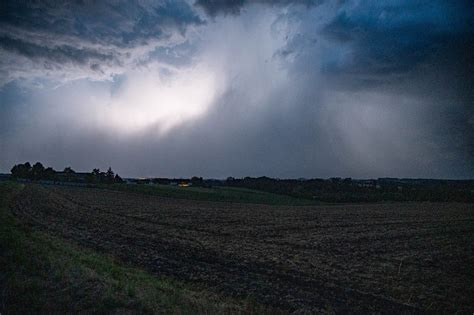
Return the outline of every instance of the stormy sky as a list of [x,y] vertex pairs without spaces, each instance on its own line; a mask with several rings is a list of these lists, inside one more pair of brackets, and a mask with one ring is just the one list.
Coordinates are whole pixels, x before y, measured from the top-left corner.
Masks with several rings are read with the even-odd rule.
[[198,176],[219,178],[263,175],[282,178],[341,177],[368,178],[387,177],[474,178],[474,10],[470,0],[404,0],[382,1],[345,0],[262,1],[254,0],[202,0],[6,1],[0,2],[0,172],[8,172],[14,164],[27,161],[36,162],[59,169],[69,166],[78,171],[88,171],[96,167],[104,169],[110,166],[123,177],[161,177]]

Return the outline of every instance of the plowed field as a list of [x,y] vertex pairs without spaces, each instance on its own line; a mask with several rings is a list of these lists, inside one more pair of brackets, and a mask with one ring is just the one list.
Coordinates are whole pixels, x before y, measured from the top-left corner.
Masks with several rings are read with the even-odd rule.
[[16,199],[13,211],[21,221],[33,227],[117,257],[129,264],[142,267],[154,273],[205,285],[211,290],[234,296],[251,296],[261,303],[268,304],[288,311],[383,312],[474,312],[474,208],[473,204],[443,203],[422,203],[312,206],[276,206],[183,200],[88,188],[66,187],[44,187],[28,185]]

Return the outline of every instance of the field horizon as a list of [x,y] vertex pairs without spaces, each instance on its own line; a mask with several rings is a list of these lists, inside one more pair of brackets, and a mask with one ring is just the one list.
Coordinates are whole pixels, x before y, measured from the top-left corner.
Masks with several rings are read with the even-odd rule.
[[[470,301],[473,290],[466,280],[473,277],[472,268],[465,269],[472,257],[472,245],[469,237],[473,228],[474,214],[471,204],[453,203],[402,203],[325,205],[321,204],[257,204],[162,196],[145,192],[53,185],[2,183],[5,197],[5,186],[12,185],[16,192],[7,207],[19,225],[59,240],[114,259],[117,264],[145,270],[151,282],[164,277],[176,281],[182,296],[167,305],[179,313],[180,306],[189,307],[188,293],[201,296],[199,314],[210,308],[212,313],[339,312],[347,311],[392,313],[445,312],[469,312],[474,306]],[[110,298],[115,301],[105,311],[113,312],[121,300],[115,291]],[[141,300],[135,305],[127,304],[128,311],[135,312],[147,301]],[[167,308],[159,304],[151,304],[156,313]],[[137,284],[123,280],[125,285],[136,288]],[[127,271],[132,278],[139,271]]]

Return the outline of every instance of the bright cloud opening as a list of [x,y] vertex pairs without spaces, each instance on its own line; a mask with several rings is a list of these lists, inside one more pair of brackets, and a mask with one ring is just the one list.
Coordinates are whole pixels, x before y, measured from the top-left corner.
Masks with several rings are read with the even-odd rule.
[[205,113],[211,104],[216,94],[217,88],[214,74],[202,67],[194,67],[186,70],[182,70],[170,75],[159,75],[148,73],[134,73],[129,75],[126,83],[117,94],[111,96],[109,104],[105,109],[109,124],[118,132],[132,133],[148,128],[156,127],[158,132],[163,133],[178,125],[195,118]]

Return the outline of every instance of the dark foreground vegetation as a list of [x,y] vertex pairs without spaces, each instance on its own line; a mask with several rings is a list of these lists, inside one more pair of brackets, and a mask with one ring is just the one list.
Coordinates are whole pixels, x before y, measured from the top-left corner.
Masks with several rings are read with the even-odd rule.
[[[185,284],[183,288],[198,286],[206,288],[204,297],[221,297],[203,301],[208,309],[191,309],[191,313],[220,312],[226,296],[242,299],[249,296],[260,305],[266,305],[267,310],[306,313],[450,313],[471,314],[474,310],[474,249],[472,239],[474,231],[474,207],[466,203],[386,203],[382,204],[285,206],[214,202],[167,198],[136,192],[64,186],[43,186],[27,183],[11,200],[9,208],[13,215],[8,220],[16,220],[28,228],[30,235],[2,238],[2,248],[22,247],[15,242],[34,235],[33,242],[21,259],[9,258],[7,275],[18,274],[10,278],[22,288],[36,285],[40,289],[31,291],[33,295],[54,305],[54,297],[42,289],[45,281],[52,292],[73,292],[71,300],[78,304],[76,310],[98,310],[96,303],[80,304],[90,296],[114,310],[141,312],[146,300],[139,299],[145,286],[159,286],[163,276]],[[162,306],[160,302],[147,310],[180,310],[182,301],[186,306],[193,291],[177,289],[178,297],[172,298]],[[63,257],[62,245],[82,250],[66,259],[66,265],[54,263],[56,255]],[[18,305],[30,296],[8,286],[4,292],[13,292]],[[82,257],[92,255],[101,261],[106,257],[105,267]],[[113,269],[119,261],[138,269]],[[36,237],[55,240],[37,246]],[[165,289],[156,293],[167,301],[169,292]],[[43,274],[35,285],[34,277],[38,269]],[[148,280],[143,282],[135,273],[139,271]],[[71,284],[62,291],[64,281]],[[122,299],[130,304],[120,304]],[[110,294],[116,298],[106,298]]]
[[12,204],[24,188],[24,184],[8,183],[0,183],[0,314],[43,314],[80,313],[149,314],[153,313],[174,314],[272,314],[280,311],[256,303],[251,299],[234,299],[213,293],[198,285],[180,282],[168,277],[154,275],[142,269],[126,264],[116,256],[91,250],[72,241],[58,236],[54,233],[47,233],[33,225],[26,225],[12,214]]

